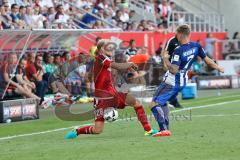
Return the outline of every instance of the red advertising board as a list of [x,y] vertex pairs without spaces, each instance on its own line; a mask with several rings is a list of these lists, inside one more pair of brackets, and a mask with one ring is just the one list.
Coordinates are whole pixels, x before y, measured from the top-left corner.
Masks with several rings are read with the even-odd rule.
[[[155,53],[155,50],[157,50],[161,42],[163,45],[167,40],[173,36],[174,36],[174,33],[167,33],[167,34],[155,32],[125,32],[113,33],[107,32],[109,33],[95,33],[93,34],[103,38],[109,38],[113,37],[119,39],[120,39],[124,42],[130,41],[130,39],[134,39],[135,40],[138,47],[142,47],[143,46],[148,47],[148,51],[150,55],[151,54]],[[87,36],[82,36],[79,40],[79,44],[83,49],[84,47],[84,51],[88,51],[93,44],[94,43],[88,39],[93,39],[95,38],[91,35],[85,35]],[[191,35],[191,40],[194,41],[199,41],[202,45],[204,48],[205,44],[205,40],[207,33],[205,32],[193,32]],[[214,38],[221,40],[225,39],[228,33],[224,32],[215,32],[217,33],[212,33]],[[221,51],[221,47],[216,44],[214,58],[217,59],[222,59]],[[126,47],[126,43],[124,43],[125,45]]]

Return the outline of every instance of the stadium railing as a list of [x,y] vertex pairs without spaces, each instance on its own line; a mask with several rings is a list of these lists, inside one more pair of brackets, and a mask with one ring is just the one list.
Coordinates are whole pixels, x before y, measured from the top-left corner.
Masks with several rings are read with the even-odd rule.
[[[129,6],[130,10],[134,10],[139,16],[139,21],[143,19],[146,20],[151,20],[155,23],[156,23],[156,19],[154,5],[153,3],[149,3],[143,0],[129,0]],[[148,8],[148,9],[146,8],[147,6]]]
[[225,27],[224,16],[216,13],[191,13],[184,11],[173,11],[171,15],[170,13],[168,16],[168,22],[169,30],[174,32],[177,26],[182,24],[185,23],[189,24],[191,27],[192,31],[197,32],[225,32]]

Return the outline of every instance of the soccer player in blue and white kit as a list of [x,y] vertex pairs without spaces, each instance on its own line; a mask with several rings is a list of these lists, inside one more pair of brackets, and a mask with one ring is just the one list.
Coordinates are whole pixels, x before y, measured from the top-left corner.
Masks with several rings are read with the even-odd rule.
[[190,69],[192,64],[197,58],[197,57],[201,57],[205,62],[209,66],[223,73],[225,69],[219,66],[212,60],[208,57],[203,49],[199,43],[190,42],[190,27],[187,25],[182,25],[177,28],[176,35],[181,45],[175,49],[170,63],[169,56],[166,51],[162,53],[163,63],[167,67],[168,71],[166,73],[163,81],[160,85],[153,97],[150,107],[153,114],[158,124],[160,129],[158,133],[157,133],[152,136],[169,136],[172,134],[169,130],[169,110],[167,106],[167,101],[174,95],[182,89],[182,87],[186,85],[187,79],[187,73]]

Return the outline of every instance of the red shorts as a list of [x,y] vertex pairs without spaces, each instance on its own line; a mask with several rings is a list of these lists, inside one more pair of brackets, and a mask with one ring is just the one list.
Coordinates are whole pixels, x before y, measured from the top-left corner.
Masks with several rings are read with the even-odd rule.
[[126,105],[125,101],[128,93],[117,92],[113,97],[109,97],[105,99],[105,98],[100,99],[99,97],[99,99],[95,99],[94,103],[95,107],[95,121],[99,121],[104,122],[104,109],[106,108],[113,107],[119,109],[123,109],[127,106]]

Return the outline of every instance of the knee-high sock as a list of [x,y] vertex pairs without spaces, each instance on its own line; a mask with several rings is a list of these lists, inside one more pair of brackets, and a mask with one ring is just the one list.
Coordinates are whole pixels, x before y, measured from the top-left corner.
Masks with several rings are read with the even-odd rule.
[[76,129],[77,133],[77,135],[82,134],[93,134],[93,133],[92,129],[93,131],[93,126],[87,126],[80,128]]
[[164,115],[165,123],[168,130],[169,128],[169,109],[166,104],[163,108],[162,106],[163,113],[164,111]]
[[160,131],[165,130],[167,130],[167,126],[165,121],[164,112],[161,106],[159,105],[155,106],[151,109],[151,110],[154,116],[156,121],[157,121],[158,125],[159,125]]
[[138,119],[142,125],[145,131],[150,131],[151,129],[150,125],[148,121],[147,117],[143,108],[143,106],[137,106],[139,107],[134,107],[135,111],[137,115]]

